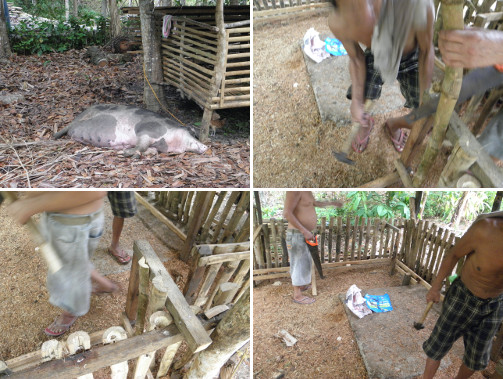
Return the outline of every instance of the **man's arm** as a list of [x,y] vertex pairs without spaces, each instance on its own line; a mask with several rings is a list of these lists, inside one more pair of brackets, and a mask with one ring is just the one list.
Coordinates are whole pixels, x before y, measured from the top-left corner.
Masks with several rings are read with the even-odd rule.
[[444,62],[449,66],[470,68],[483,67],[503,64],[503,31],[480,29],[468,29],[464,30],[440,31],[438,44]]
[[426,90],[428,90],[431,84],[434,64],[434,48],[433,43],[434,21],[434,10],[430,7],[427,17],[427,24],[425,30],[418,31],[416,35],[419,51],[418,65],[419,75],[420,97],[420,103],[422,103],[423,95]]
[[357,122],[364,126],[368,126],[369,117],[365,117],[364,110],[364,89],[366,77],[366,72],[365,57],[363,51],[357,41],[345,38],[344,24],[341,19],[337,17],[335,13],[331,13],[328,19],[328,25],[333,35],[342,43],[348,54],[350,61],[349,68],[352,85],[352,89],[351,114],[354,122]]
[[340,201],[314,201],[314,205],[315,207],[324,208],[332,206],[337,207],[342,207],[343,205],[344,204]]
[[103,198],[107,193],[104,191],[81,191],[77,192],[73,191],[47,191],[38,193],[36,196],[29,196],[12,203],[8,208],[9,213],[12,214],[19,223],[24,224],[31,216],[45,211],[50,212],[61,212],[81,206]]
[[451,274],[459,259],[469,254],[475,250],[477,243],[481,237],[486,238],[481,235],[480,221],[470,227],[466,233],[462,237],[446,255],[441,264],[436,278],[431,283],[432,287],[428,292],[426,296],[426,301],[440,302],[440,292],[443,281],[447,276]]
[[295,191],[287,191],[285,201],[283,215],[288,222],[297,229],[303,233],[305,239],[309,240],[313,240],[314,236],[311,231],[310,231],[304,227],[294,214],[294,211],[298,204],[301,198],[301,192]]

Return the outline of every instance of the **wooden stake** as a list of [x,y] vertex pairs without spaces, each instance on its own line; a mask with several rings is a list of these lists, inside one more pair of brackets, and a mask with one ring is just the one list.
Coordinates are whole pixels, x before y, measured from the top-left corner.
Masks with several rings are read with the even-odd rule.
[[136,322],[135,335],[139,335],[143,333],[144,329],[146,312],[148,304],[149,272],[149,266],[146,264],[144,256],[138,261],[139,273],[139,288],[138,305],[136,317]]
[[[439,152],[446,133],[447,127],[457,101],[461,87],[463,73],[463,69],[446,66],[444,78],[442,82],[442,90],[437,110],[434,117],[434,125],[432,133],[412,184],[415,187],[421,187]],[[464,29],[463,12],[464,0],[442,0],[442,7],[443,25],[445,30]]]

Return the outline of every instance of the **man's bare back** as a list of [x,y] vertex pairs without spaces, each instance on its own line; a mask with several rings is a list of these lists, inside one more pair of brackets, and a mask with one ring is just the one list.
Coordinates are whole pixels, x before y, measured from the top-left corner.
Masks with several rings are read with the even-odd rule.
[[472,227],[475,239],[474,243],[475,247],[474,251],[468,254],[461,274],[461,279],[468,289],[476,296],[483,298],[493,298],[503,293],[503,218],[487,218],[479,221]]

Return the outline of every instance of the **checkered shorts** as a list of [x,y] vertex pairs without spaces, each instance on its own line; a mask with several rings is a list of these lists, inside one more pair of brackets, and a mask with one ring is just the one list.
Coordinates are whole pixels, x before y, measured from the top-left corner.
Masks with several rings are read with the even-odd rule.
[[423,344],[423,349],[428,357],[434,360],[441,360],[451,348],[453,344],[459,337],[463,336],[465,348],[463,363],[472,370],[482,370],[486,368],[489,361],[493,337],[499,329],[503,318],[503,294],[496,298],[484,299],[474,296],[458,277],[453,283],[449,289],[444,300],[442,312],[430,336]]
[[[397,79],[399,81],[401,93],[406,99],[405,107],[410,108],[418,108],[420,96],[418,62],[419,50],[417,49],[403,58],[400,63]],[[374,100],[380,98],[383,82],[380,74],[378,70],[374,68],[374,57],[369,48],[364,51],[366,66],[365,99],[369,99]],[[347,98],[351,99],[352,86],[350,86],[347,92]]]
[[135,196],[133,191],[109,191],[107,195],[109,200],[112,211],[114,216],[118,217],[125,218],[133,217],[137,212],[137,208]]

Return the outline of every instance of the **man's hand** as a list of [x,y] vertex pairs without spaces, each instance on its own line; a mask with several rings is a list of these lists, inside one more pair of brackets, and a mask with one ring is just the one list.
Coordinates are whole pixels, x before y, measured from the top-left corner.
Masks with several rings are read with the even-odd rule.
[[432,286],[426,295],[426,300],[427,302],[431,302],[438,303],[440,300],[440,291],[435,289]]
[[313,233],[307,230],[306,229],[303,233],[302,231],[304,238],[308,241],[314,241],[314,237]]
[[465,30],[460,30],[440,31],[438,45],[444,62],[449,66],[471,68],[491,66],[497,64],[503,64],[503,31],[498,31],[483,29],[467,29]]
[[31,208],[26,204],[28,200],[24,199],[16,201],[9,205],[6,209],[9,214],[20,224],[24,225],[34,213],[31,212]]

